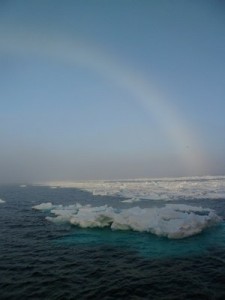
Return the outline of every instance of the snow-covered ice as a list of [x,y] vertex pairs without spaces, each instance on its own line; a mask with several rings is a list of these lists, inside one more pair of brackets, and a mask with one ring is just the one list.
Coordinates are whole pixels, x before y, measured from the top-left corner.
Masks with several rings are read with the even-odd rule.
[[147,208],[133,207],[131,208],[118,210],[106,205],[97,207],[93,207],[90,205],[83,205],[77,204],[66,206],[58,205],[54,205],[51,203],[43,203],[32,208],[45,211],[48,210],[53,216],[47,216],[46,219],[52,222],[59,223],[67,223],[78,226],[82,228],[98,228],[109,227],[113,230],[132,230],[142,232],[148,232],[160,236],[164,236],[169,238],[178,239],[183,238],[197,234],[201,232],[206,228],[216,224],[222,220],[213,210],[200,207],[196,207],[180,204],[167,204],[163,207]]
[[88,191],[95,195],[123,197],[122,201],[126,203],[138,202],[142,199],[159,200],[174,200],[205,199],[225,199],[225,176],[206,176],[204,177],[186,177],[176,178],[146,179],[124,180],[100,180],[76,182],[52,182],[46,183],[43,185],[62,187],[72,187]]

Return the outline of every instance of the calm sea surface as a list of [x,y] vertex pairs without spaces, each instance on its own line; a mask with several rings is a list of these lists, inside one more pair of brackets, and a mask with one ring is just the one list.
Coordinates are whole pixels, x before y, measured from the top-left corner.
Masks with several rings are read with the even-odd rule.
[[[108,229],[81,229],[74,226],[54,224],[45,220],[46,212],[32,210],[32,206],[45,202],[67,205],[76,203],[85,204],[91,204],[95,206],[106,204],[116,208],[129,208],[132,204],[121,203],[121,198],[101,196],[93,196],[87,192],[69,188],[54,188],[29,186],[24,188],[16,186],[1,186],[0,191],[0,198],[7,202],[0,204],[0,299],[164,299],[225,299],[225,227],[223,223],[209,229],[198,235],[180,240],[171,240],[146,233],[141,233],[129,231],[112,231]],[[175,202],[206,207],[215,209],[218,215],[225,218],[225,200],[210,200],[206,199],[198,200],[185,201],[180,200]],[[148,207],[162,205],[162,201],[148,201],[137,203],[141,207]]]

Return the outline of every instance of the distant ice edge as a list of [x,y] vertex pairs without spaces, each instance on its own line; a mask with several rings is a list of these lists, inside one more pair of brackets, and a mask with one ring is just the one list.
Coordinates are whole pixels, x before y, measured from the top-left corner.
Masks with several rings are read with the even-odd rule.
[[180,204],[166,204],[164,207],[148,208],[143,209],[139,207],[118,210],[106,205],[97,207],[93,207],[90,205],[83,206],[77,203],[73,205],[66,206],[60,205],[54,205],[49,202],[34,206],[32,208],[36,210],[47,211],[55,216],[46,216],[46,220],[56,223],[67,223],[78,226],[82,228],[98,228],[109,227],[113,230],[132,230],[142,232],[148,232],[159,236],[163,236],[172,239],[182,239],[200,233],[207,228],[216,225],[223,220],[211,209]]
[[162,200],[164,201],[171,200],[210,199],[225,199],[225,176],[202,176],[200,177],[191,177],[169,178],[148,178],[128,180],[97,180],[73,182],[50,182],[43,184],[54,188],[59,187],[66,188],[77,188],[92,193],[93,195],[108,196],[114,196],[123,198],[123,202],[131,203],[141,201],[142,199],[149,200]]

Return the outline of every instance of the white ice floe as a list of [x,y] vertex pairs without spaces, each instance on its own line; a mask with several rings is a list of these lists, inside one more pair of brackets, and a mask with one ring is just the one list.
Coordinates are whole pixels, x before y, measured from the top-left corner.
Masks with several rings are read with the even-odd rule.
[[53,209],[53,204],[50,202],[46,203],[42,203],[38,205],[34,206],[33,205],[33,209],[40,210],[49,210]]
[[214,225],[223,220],[212,210],[200,207],[196,207],[180,204],[168,204],[163,207],[147,208],[144,209],[139,207],[118,210],[106,205],[98,207],[93,207],[90,205],[83,206],[78,204],[67,206],[57,205],[53,205],[50,203],[43,203],[33,207],[35,209],[49,211],[53,216],[46,217],[47,220],[57,223],[67,223],[78,226],[82,228],[98,228],[109,227],[113,230],[132,230],[142,232],[146,232],[175,239],[180,239],[200,233],[206,228]]
[[5,203],[5,201],[1,199],[0,198],[0,203]]
[[123,202],[131,203],[139,201],[142,199],[157,200],[173,200],[206,199],[225,199],[225,176],[206,176],[204,177],[194,177],[172,178],[150,179],[120,180],[115,180],[109,181],[105,180],[76,182],[57,182],[47,183],[44,185],[63,187],[72,187],[88,191],[94,195],[111,196],[126,198]]

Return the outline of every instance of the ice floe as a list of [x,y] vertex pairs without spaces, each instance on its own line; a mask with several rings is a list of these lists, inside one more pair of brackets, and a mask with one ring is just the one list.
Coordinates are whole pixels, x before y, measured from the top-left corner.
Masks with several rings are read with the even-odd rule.
[[97,207],[93,207],[90,205],[84,205],[76,204],[67,206],[59,205],[54,205],[51,203],[43,203],[32,208],[39,210],[48,211],[51,215],[46,217],[46,220],[57,223],[67,223],[78,226],[82,228],[98,228],[109,227],[113,230],[132,230],[142,232],[148,232],[159,236],[163,236],[174,239],[179,239],[191,236],[199,233],[208,227],[212,226],[222,221],[221,219],[213,210],[200,207],[196,207],[180,204],[167,204],[163,207],[145,208],[135,207],[119,210],[106,205]]
[[5,203],[5,201],[1,199],[0,198],[0,203]]
[[54,207],[53,206],[51,202],[46,202],[48,203],[42,203],[38,205],[34,206],[33,205],[33,209],[40,210],[44,210],[42,211],[46,210],[50,210]]

